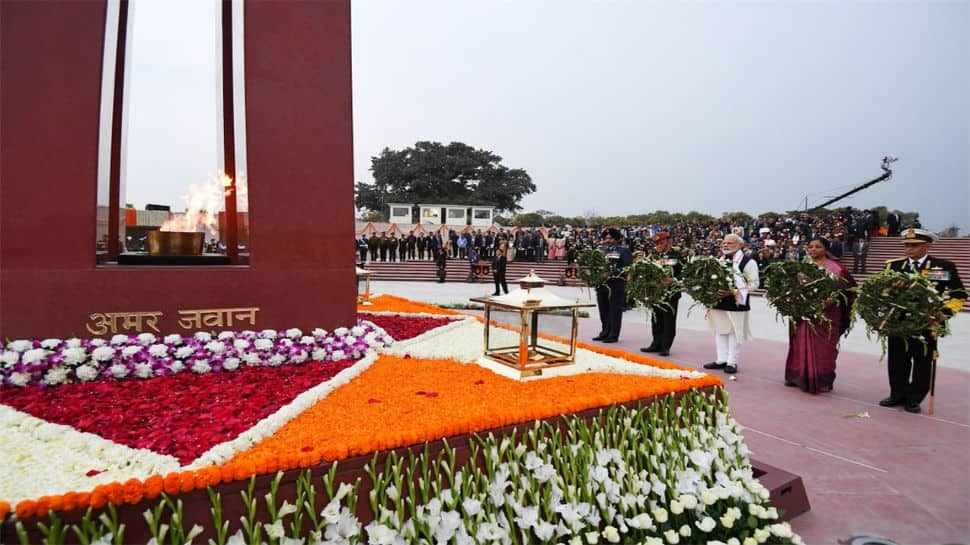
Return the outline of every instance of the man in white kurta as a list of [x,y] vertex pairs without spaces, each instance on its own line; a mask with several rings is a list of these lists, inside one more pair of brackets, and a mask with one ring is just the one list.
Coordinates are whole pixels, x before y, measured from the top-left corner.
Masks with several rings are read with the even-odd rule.
[[739,361],[741,344],[751,338],[748,316],[750,309],[749,299],[750,291],[759,285],[759,275],[756,261],[742,252],[743,240],[738,235],[728,234],[722,242],[722,263],[731,269],[735,289],[724,289],[719,293],[722,297],[715,307],[707,312],[707,322],[715,336],[716,352],[716,360],[703,366],[707,369],[721,369],[730,374],[736,373]]

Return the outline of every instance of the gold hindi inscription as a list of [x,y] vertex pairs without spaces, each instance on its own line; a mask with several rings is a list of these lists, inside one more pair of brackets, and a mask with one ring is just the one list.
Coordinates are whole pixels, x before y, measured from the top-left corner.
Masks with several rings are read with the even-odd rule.
[[123,331],[135,331],[141,333],[147,327],[156,332],[160,332],[157,326],[158,319],[164,314],[160,311],[148,311],[146,312],[115,312],[91,314],[85,328],[91,333],[97,335],[113,334]]
[[[84,325],[89,333],[97,335],[115,334],[126,331],[143,332],[148,328],[160,334],[157,321],[165,314],[160,311],[148,311],[146,312],[118,312],[96,313],[89,315],[89,321]],[[179,310],[178,324],[181,328],[189,330],[199,330],[207,328],[213,328],[232,327],[235,322],[243,322],[255,327],[258,307],[242,307],[240,308],[205,309]]]

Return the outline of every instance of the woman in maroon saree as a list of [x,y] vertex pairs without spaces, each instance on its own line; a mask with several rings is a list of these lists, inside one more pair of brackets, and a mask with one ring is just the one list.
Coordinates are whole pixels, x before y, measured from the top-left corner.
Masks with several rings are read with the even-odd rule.
[[844,300],[826,303],[824,313],[829,322],[821,319],[812,321],[798,320],[790,328],[790,342],[785,371],[785,386],[799,387],[803,391],[815,394],[831,391],[834,381],[839,339],[849,327],[849,315],[853,294],[847,290],[856,284],[846,268],[832,258],[828,251],[830,242],[821,237],[815,237],[809,243],[807,249],[808,257],[818,266],[831,274],[836,288],[840,289],[845,296]]

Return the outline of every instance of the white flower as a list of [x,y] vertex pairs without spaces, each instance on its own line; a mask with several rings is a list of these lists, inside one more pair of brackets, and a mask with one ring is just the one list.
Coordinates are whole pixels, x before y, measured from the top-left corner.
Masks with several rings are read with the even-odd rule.
[[59,346],[61,342],[61,340],[53,338],[49,338],[41,341],[41,347],[47,349],[52,350]]
[[676,531],[671,529],[664,532],[664,537],[667,543],[674,545],[678,544],[680,540],[679,535]]
[[168,352],[168,346],[161,344],[154,344],[149,347],[148,351],[151,356],[157,358],[164,357]]
[[226,346],[223,342],[219,341],[211,341],[206,344],[205,348],[214,354],[220,354],[226,350]]
[[94,349],[92,353],[92,358],[96,361],[108,361],[112,359],[115,355],[115,351],[113,348],[106,346],[101,346]]
[[49,369],[45,375],[44,382],[51,385],[63,384],[67,381],[69,374],[69,370],[61,366],[57,366]]
[[25,373],[15,372],[10,375],[8,379],[10,383],[17,387],[21,387],[25,386],[29,381],[32,375]]
[[283,364],[286,360],[285,356],[278,354],[274,354],[268,359],[267,363],[271,366],[278,366]]
[[254,347],[258,350],[268,350],[273,347],[273,343],[270,339],[260,338],[254,341]]
[[716,523],[714,519],[706,515],[701,521],[695,521],[695,524],[702,532],[709,533],[716,527]]
[[758,544],[757,540],[750,536],[748,536],[743,540],[742,545],[756,545]]
[[726,528],[732,528],[735,521],[735,518],[725,514],[719,518],[722,525]]
[[90,365],[80,365],[75,371],[77,378],[83,382],[92,381],[98,377],[98,370],[94,367]]
[[753,536],[757,543],[764,543],[770,537],[771,533],[768,529],[764,528],[758,528],[754,530]]
[[316,340],[311,336],[303,336],[298,343],[307,346],[312,346],[316,344]]
[[230,371],[233,371],[237,369],[241,361],[237,358],[226,358],[222,364],[223,369]]
[[147,346],[156,342],[156,335],[149,333],[142,333],[137,336],[138,341],[142,346]]
[[271,339],[275,339],[278,335],[277,331],[270,329],[264,329],[258,334],[260,338]]
[[18,352],[11,350],[5,350],[0,357],[0,361],[7,366],[11,366],[15,364],[19,361],[20,355]]
[[594,545],[598,543],[599,537],[599,533],[594,531],[595,532],[586,532],[585,534],[586,540],[589,545]]
[[142,362],[137,364],[135,370],[135,376],[145,379],[146,378],[150,378],[154,375],[154,371],[152,365],[146,362]]
[[171,363],[168,367],[170,371],[174,374],[178,374],[185,369],[185,365],[180,361],[176,361]]
[[679,515],[683,513],[684,507],[679,501],[675,500],[670,503],[669,508],[670,506],[670,512],[675,515]]
[[311,356],[314,361],[324,362],[327,361],[327,351],[321,348],[317,348],[312,352]]
[[118,378],[123,378],[127,376],[130,371],[128,367],[122,364],[115,364],[108,368],[113,377]]
[[28,364],[40,363],[44,360],[47,354],[47,351],[43,349],[30,349],[23,353],[22,359],[23,363]]
[[68,339],[65,342],[67,347],[70,348],[77,348],[82,346],[82,342],[80,338],[73,337]]
[[681,526],[679,530],[679,534],[684,537],[690,537],[692,532],[690,526],[686,524],[685,524]]
[[130,339],[128,335],[118,334],[113,336],[110,340],[110,344],[119,345],[128,343]]
[[242,360],[248,365],[253,366],[259,365],[261,362],[261,358],[257,353],[253,352],[245,352],[240,355]]
[[541,540],[545,541],[550,539],[554,534],[557,528],[556,526],[547,522],[543,521],[536,524],[533,529],[537,537]]
[[390,485],[385,489],[385,493],[391,501],[397,501],[400,496],[398,489],[394,485]]
[[334,350],[331,355],[331,359],[334,361],[339,361],[345,359],[346,356],[344,352],[340,350]]
[[683,505],[685,509],[691,510],[695,509],[698,503],[696,496],[689,494],[685,494],[678,497],[678,501]]
[[127,358],[130,358],[142,350],[142,347],[137,345],[133,346],[127,346],[122,349],[122,355]]
[[613,526],[610,525],[605,528],[603,532],[603,536],[608,542],[613,543],[619,543],[620,537],[618,530]]
[[198,374],[204,374],[209,372],[211,369],[211,367],[206,360],[196,360],[191,367],[192,371]]
[[302,332],[300,329],[296,328],[290,328],[292,329],[287,329],[285,333],[287,337],[291,339],[295,339],[300,337],[302,336]]
[[739,539],[735,537],[728,538],[727,545],[741,545]]
[[90,340],[89,345],[97,347],[104,346],[106,343],[103,339],[97,338],[95,339]]
[[291,356],[291,363],[296,364],[302,363],[308,360],[308,355],[306,351],[302,350],[297,353]]
[[210,333],[202,331],[194,333],[193,338],[202,343],[206,343],[212,340],[212,336]]
[[777,524],[773,524],[769,526],[769,529],[772,534],[778,537],[785,538],[790,538],[794,535],[790,527],[787,523],[779,523]]
[[663,545],[663,540],[658,537],[653,536],[649,536],[644,539],[643,545]]
[[397,542],[397,535],[395,531],[387,526],[372,521],[365,529],[367,532],[369,537],[368,542],[371,545],[395,545]]
[[666,509],[661,506],[653,511],[653,517],[657,523],[662,524],[667,522],[668,518],[668,513]]
[[705,506],[710,506],[717,502],[717,496],[713,494],[709,491],[704,491],[701,495],[701,499]]
[[183,343],[183,337],[179,334],[172,334],[166,335],[163,339],[163,343],[171,345],[179,345]]
[[191,346],[181,346],[176,349],[175,354],[175,358],[181,360],[185,359],[189,357],[195,353],[195,348]]
[[9,343],[6,348],[13,351],[18,352],[23,352],[33,347],[33,342],[26,340],[17,340]]
[[637,529],[648,529],[654,526],[649,514],[645,513],[641,513],[631,518],[626,520],[627,524],[631,527]]
[[242,339],[235,339],[233,342],[233,347],[237,350],[241,351],[247,349],[250,344],[248,340]]
[[329,333],[324,329],[320,328],[316,328],[312,331],[312,335],[315,337],[322,337],[327,335]]
[[271,524],[266,524],[264,528],[268,537],[271,539],[275,539],[277,540],[283,537],[285,533],[282,520],[278,520]]
[[462,507],[464,511],[467,516],[472,517],[478,514],[481,510],[481,502],[473,498],[467,498],[462,501]]

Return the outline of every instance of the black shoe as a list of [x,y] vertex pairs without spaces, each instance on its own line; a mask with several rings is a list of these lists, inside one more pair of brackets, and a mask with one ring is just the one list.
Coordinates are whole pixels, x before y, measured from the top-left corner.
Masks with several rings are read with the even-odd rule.
[[902,401],[904,400],[896,399],[890,396],[878,402],[879,405],[883,407],[892,407],[902,405],[906,402]]
[[492,294],[493,297],[501,295],[497,292]]
[[917,414],[921,412],[921,407],[919,403],[911,402],[906,402],[904,405],[904,410],[907,412]]
[[601,341],[601,342],[606,343],[616,343],[618,342],[618,338],[609,337],[607,338],[603,338]]
[[669,356],[670,354],[669,350],[663,349],[664,350],[660,350],[658,353],[659,356]]
[[723,369],[727,365],[726,363],[716,362],[711,362],[706,364],[705,365],[704,363],[703,368],[708,369]]
[[733,374],[737,373],[737,366],[735,365],[726,365],[724,368],[724,372],[727,374]]
[[640,348],[640,351],[646,353],[651,353],[658,352],[659,348],[655,345],[651,345],[647,347]]

